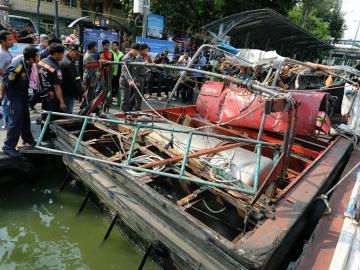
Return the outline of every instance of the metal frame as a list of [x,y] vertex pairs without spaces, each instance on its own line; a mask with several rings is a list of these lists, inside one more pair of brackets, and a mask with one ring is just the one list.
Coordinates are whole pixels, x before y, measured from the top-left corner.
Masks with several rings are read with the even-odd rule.
[[[258,190],[258,184],[260,173],[261,150],[263,146],[273,147],[276,148],[280,144],[271,143],[258,140],[244,139],[230,136],[206,133],[190,130],[171,128],[166,128],[153,125],[136,124],[128,123],[123,121],[107,119],[95,117],[76,115],[48,111],[44,111],[48,114],[38,140],[36,148],[57,154],[66,155],[91,161],[140,172],[143,172],[185,181],[195,183],[199,185],[205,185],[227,190],[232,190],[250,194],[256,194]],[[190,148],[193,135],[198,135],[239,142],[245,142],[251,144],[256,144],[256,153],[257,155],[255,173],[253,188],[248,188],[245,186],[241,188],[237,186],[231,186],[208,181],[198,178],[191,178],[184,175],[185,173],[186,165],[190,157],[189,156]],[[131,165],[131,158],[134,151],[139,132],[143,128],[158,130],[171,132],[186,133],[188,134],[188,139],[185,152],[181,164],[180,173],[178,174],[156,171]],[[81,146],[82,139],[89,121],[98,122],[105,122],[125,125],[135,127],[134,135],[129,150],[126,164],[122,164],[110,161],[78,154]],[[48,148],[41,145],[43,137],[53,115],[84,120],[75,146],[73,151],[69,152]]]

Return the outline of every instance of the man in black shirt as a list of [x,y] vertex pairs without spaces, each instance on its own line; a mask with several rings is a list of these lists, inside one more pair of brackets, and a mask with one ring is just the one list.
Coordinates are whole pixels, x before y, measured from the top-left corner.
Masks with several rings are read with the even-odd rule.
[[[161,68],[158,68],[156,72],[153,72],[153,76],[157,77],[157,100],[161,102],[161,94],[164,87],[165,97],[169,96],[168,95],[170,84],[170,79],[165,70]],[[170,62],[169,58],[168,57],[168,50],[164,49],[161,54],[158,54],[155,58],[154,62],[157,64],[169,64]]]
[[18,38],[17,37],[17,42],[22,43],[34,44],[34,42],[36,38],[32,28],[32,24],[31,23],[27,23],[29,24],[26,24],[26,28],[20,32]]
[[49,46],[49,50],[50,56],[44,59],[39,62],[39,75],[41,90],[44,94],[43,107],[44,110],[58,111],[60,110],[64,112],[66,111],[66,106],[64,101],[61,87],[62,79],[62,75],[61,68],[59,63],[63,58],[65,49],[62,45],[57,43],[54,43]]
[[16,149],[17,144],[20,136],[22,137],[24,144],[28,144],[35,147],[35,141],[31,133],[29,108],[28,107],[28,92],[31,69],[33,65],[39,61],[39,54],[37,49],[33,47],[26,47],[23,52],[23,56],[16,58],[7,68],[2,81],[6,90],[6,96],[10,101],[9,120],[7,134],[3,148],[4,153],[12,157],[20,157],[21,155]]
[[[136,96],[138,94],[135,88],[140,86],[139,81],[137,75],[137,71],[136,67],[131,65],[126,64],[130,62],[135,62],[140,50],[140,44],[133,43],[129,52],[124,56],[123,60],[123,64],[121,70],[120,81],[121,103],[121,110],[125,113],[131,111],[130,104],[130,100],[132,95],[132,91],[136,91]],[[142,105],[136,104],[136,108]],[[142,100],[137,98],[136,101],[140,101]]]
[[81,54],[81,51],[78,45],[71,44],[66,54],[63,59],[60,63],[63,79],[61,85],[63,92],[64,99],[66,106],[66,113],[73,114],[74,100],[76,99],[80,99],[83,93],[83,90],[81,82],[81,77],[75,64],[76,60],[78,59]]

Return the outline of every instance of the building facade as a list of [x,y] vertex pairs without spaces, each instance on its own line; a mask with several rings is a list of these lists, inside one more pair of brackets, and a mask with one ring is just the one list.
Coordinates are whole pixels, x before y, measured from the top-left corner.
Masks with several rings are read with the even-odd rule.
[[[54,27],[55,15],[55,0],[40,0],[39,15],[37,12],[38,0],[0,0],[9,5],[11,9],[9,14],[14,15],[28,17],[32,19],[39,29],[40,33],[47,33],[54,32],[55,26]],[[80,1],[76,0],[58,0],[58,10],[60,29],[61,33],[67,34],[71,29],[67,29],[67,25],[77,18],[81,17],[82,13],[81,5]]]

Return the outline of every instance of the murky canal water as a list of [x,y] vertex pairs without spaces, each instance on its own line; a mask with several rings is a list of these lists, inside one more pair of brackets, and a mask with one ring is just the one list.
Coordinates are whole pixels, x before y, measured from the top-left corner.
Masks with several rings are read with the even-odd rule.
[[[89,201],[82,213],[78,217],[76,214],[83,200],[84,193],[77,187],[69,185],[61,193],[57,191],[62,182],[55,174],[32,181],[22,181],[10,186],[0,186],[0,270],[27,270],[38,269],[61,270],[65,269],[74,270],[97,269],[101,270],[114,269],[137,269],[144,254],[122,235],[118,230],[114,229],[106,242],[102,244],[102,239],[110,223],[103,213],[93,202]],[[148,270],[159,268],[148,259],[144,268]]]

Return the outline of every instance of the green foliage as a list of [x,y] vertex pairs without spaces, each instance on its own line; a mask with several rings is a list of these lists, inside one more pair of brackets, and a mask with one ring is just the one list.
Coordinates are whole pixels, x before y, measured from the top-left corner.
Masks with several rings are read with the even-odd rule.
[[325,40],[329,39],[330,35],[329,23],[324,21],[316,16],[316,10],[311,10],[309,11],[307,16],[304,16],[304,10],[303,5],[299,5],[292,8],[289,12],[288,16],[292,21],[301,26],[302,26],[311,33],[320,38],[324,40]]
[[[187,32],[193,34],[199,31],[200,28],[210,22],[230,15],[249,10],[265,8],[270,8],[288,17],[293,21],[311,32],[325,41],[331,37],[337,39],[341,38],[346,28],[341,10],[340,0],[151,0],[151,11],[164,16],[166,21],[166,28],[174,32]],[[131,14],[132,10],[133,0],[116,0],[121,4],[124,14]],[[93,0],[88,0],[89,2],[97,2]]]
[[166,24],[167,28],[173,31],[192,32],[196,32],[201,27],[212,21],[234,14],[249,10],[265,8],[271,8],[284,15],[286,15],[289,9],[295,5],[296,0],[274,0],[272,1],[266,0],[188,0],[174,1],[166,0],[151,0],[151,10],[156,13],[166,17]]
[[339,0],[302,0],[295,6],[289,11],[288,16],[292,21],[303,27],[315,35],[324,40],[327,40],[331,37],[336,39],[340,39],[346,29],[346,27],[343,14],[341,12],[341,6]]

